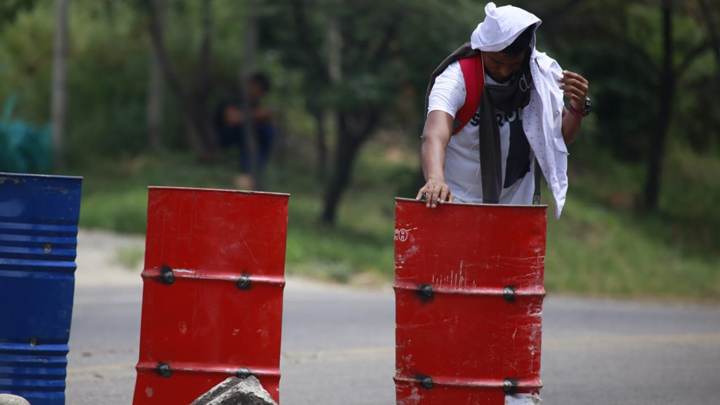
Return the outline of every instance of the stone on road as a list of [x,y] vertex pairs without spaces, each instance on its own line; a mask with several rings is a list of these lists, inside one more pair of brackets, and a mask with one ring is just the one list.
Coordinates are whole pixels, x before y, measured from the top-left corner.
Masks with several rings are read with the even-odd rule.
[[0,394],[0,405],[30,405],[30,403],[25,399],[21,397],[15,395],[5,394]]
[[264,389],[257,378],[253,376],[244,378],[230,377],[210,390],[192,403],[191,405],[278,405]]

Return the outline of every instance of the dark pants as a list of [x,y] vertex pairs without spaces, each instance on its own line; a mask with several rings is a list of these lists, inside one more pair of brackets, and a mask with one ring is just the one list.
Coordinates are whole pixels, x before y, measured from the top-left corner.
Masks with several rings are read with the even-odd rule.
[[[252,162],[248,145],[248,140],[245,135],[244,126],[234,126],[228,127],[218,128],[217,132],[220,139],[220,143],[222,147],[238,146],[240,154],[239,165],[240,171],[246,173],[251,171],[251,166]],[[263,170],[266,166],[269,160],[273,142],[275,137],[275,129],[273,125],[269,123],[259,123],[254,126],[255,143],[257,164],[259,169]]]

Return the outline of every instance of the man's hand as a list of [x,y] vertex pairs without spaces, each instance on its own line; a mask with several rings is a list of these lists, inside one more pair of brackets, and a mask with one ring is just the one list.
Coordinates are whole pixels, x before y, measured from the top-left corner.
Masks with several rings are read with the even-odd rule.
[[420,200],[423,195],[425,195],[426,201],[426,206],[430,208],[436,208],[438,201],[441,203],[454,201],[449,186],[443,181],[431,179],[419,190],[416,200]]
[[[588,81],[580,75],[576,73],[568,71],[563,71],[563,77],[558,79],[560,89],[564,92],[564,96],[570,98],[570,106],[574,111],[581,112],[585,111],[585,102],[588,91]],[[574,141],[582,125],[582,118],[574,114],[569,114],[567,109],[563,106],[562,133],[565,144],[568,145]]]
[[582,112],[585,108],[585,102],[588,92],[588,81],[580,75],[576,73],[568,71],[563,71],[563,77],[557,81],[561,83],[560,88],[564,91],[564,96],[569,98],[571,106],[574,110]]

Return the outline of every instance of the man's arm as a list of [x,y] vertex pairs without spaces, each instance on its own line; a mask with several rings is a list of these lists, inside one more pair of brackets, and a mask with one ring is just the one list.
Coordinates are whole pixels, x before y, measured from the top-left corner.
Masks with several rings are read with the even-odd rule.
[[[563,90],[565,97],[570,98],[570,104],[575,111],[583,111],[585,107],[585,101],[588,91],[588,81],[580,75],[569,71],[564,71],[562,79],[557,80],[561,83],[560,88]],[[566,146],[575,140],[582,124],[582,118],[571,113],[563,106],[562,129],[562,133]]]
[[429,112],[423,131],[421,155],[423,172],[427,183],[420,189],[416,198],[419,199],[426,193],[427,207],[436,208],[438,199],[442,202],[453,202],[453,197],[449,188],[445,182],[444,174],[445,154],[445,149],[450,140],[454,118],[449,114],[443,111],[437,110]]

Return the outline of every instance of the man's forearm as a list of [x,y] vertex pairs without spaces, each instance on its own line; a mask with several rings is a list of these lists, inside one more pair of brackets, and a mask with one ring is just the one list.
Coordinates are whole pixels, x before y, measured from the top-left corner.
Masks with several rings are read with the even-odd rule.
[[443,143],[441,139],[424,135],[422,139],[422,146],[421,150],[422,162],[422,168],[426,181],[433,180],[444,182],[445,145]]
[[562,133],[565,144],[569,145],[575,140],[582,125],[582,118],[578,117],[571,113],[565,108],[563,108],[562,129]]
[[425,196],[427,206],[433,208],[437,206],[438,202],[443,203],[447,201],[452,203],[453,197],[449,188],[444,179],[445,150],[450,140],[453,117],[449,114],[442,111],[436,110],[430,112],[423,131],[422,139],[421,156],[423,172],[425,176],[426,183],[419,191],[416,198],[419,199]]

